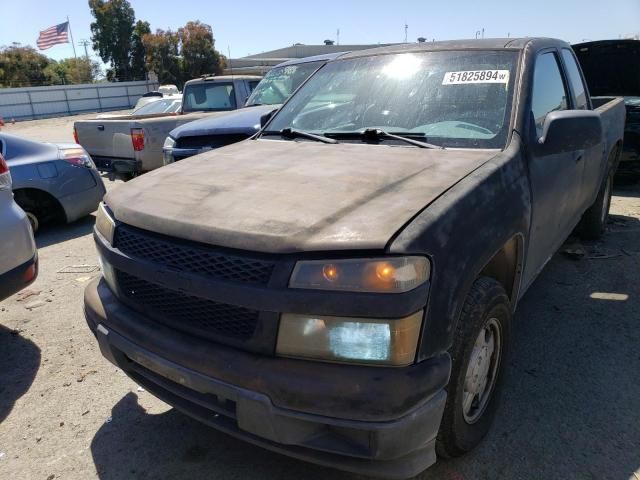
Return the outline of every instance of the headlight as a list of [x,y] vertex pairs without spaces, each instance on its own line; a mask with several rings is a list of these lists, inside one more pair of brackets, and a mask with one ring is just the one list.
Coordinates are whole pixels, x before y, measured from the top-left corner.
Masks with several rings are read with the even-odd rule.
[[340,362],[404,366],[413,363],[415,356],[423,314],[422,310],[407,317],[399,319],[378,319],[285,314],[281,315],[276,351],[278,355]]
[[111,244],[113,244],[114,235],[115,227],[115,220],[107,210],[107,208],[103,201],[101,202],[98,208],[96,216],[95,229]]
[[117,293],[117,284],[115,271],[112,265],[105,260],[99,252],[98,255],[98,259],[102,274],[107,284],[114,293]]
[[407,257],[396,257],[364,259],[301,261],[296,264],[289,283],[289,287],[295,288],[363,292],[390,293],[402,293],[413,289],[426,282],[430,275],[430,262],[426,257],[414,256]]
[[172,137],[168,136],[167,136],[164,142],[163,148],[165,149],[172,148],[174,147],[176,143],[174,139]]

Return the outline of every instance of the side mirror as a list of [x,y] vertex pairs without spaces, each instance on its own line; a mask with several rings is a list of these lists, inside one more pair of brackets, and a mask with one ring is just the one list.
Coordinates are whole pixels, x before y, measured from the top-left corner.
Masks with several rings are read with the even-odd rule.
[[260,121],[260,128],[263,128],[269,121],[274,115],[277,111],[279,109],[274,109],[261,116]]
[[538,140],[537,151],[540,156],[556,154],[590,148],[602,142],[603,130],[600,115],[594,111],[580,110],[565,110],[563,111],[555,111],[548,114],[545,119],[542,136]]

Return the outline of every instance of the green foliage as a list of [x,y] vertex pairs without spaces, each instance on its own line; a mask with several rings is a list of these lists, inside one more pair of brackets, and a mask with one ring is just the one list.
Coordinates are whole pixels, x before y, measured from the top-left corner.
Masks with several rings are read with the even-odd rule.
[[7,87],[14,87],[46,84],[49,80],[48,74],[46,70],[49,65],[52,61],[47,57],[37,52],[33,47],[14,45],[0,49],[0,85]]
[[138,20],[135,25],[133,30],[131,52],[130,56],[131,60],[131,71],[133,78],[142,79],[146,78],[145,55],[146,55],[143,40],[144,35],[151,33],[150,24],[145,21]]
[[104,62],[110,62],[113,68],[115,76],[121,80],[128,80],[132,78],[132,57],[133,37],[135,26],[135,13],[128,0],[88,0],[91,12],[95,19],[90,25],[92,36],[93,48],[97,51]]
[[183,75],[185,80],[199,76],[208,73],[221,74],[225,65],[220,54],[214,48],[215,43],[211,26],[197,21],[189,21],[186,25],[178,30],[178,34],[181,44],[181,54],[183,61]]
[[83,58],[68,58],[57,62],[39,53],[33,47],[15,46],[0,48],[0,86],[14,87],[27,86],[35,86],[55,84],[69,84],[90,83],[96,80],[101,74],[100,65],[95,61]]
[[182,84],[181,62],[179,56],[179,38],[177,33],[170,30],[165,30],[157,29],[155,33],[148,33],[143,36],[143,42],[146,54],[145,61],[147,70],[155,72],[158,76],[160,83]]
[[156,72],[160,83],[171,83],[181,86],[187,80],[206,74],[221,74],[226,64],[226,58],[215,50],[215,43],[211,26],[197,21],[190,21],[176,32],[169,30],[158,29],[155,33],[144,34],[143,41],[146,54],[145,61],[147,70]]

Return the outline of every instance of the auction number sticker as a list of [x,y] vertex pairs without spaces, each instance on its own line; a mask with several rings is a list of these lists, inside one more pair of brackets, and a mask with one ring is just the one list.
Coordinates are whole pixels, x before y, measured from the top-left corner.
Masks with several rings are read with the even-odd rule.
[[475,84],[486,83],[498,83],[507,84],[509,81],[509,70],[476,70],[472,71],[466,71],[446,72],[441,85]]

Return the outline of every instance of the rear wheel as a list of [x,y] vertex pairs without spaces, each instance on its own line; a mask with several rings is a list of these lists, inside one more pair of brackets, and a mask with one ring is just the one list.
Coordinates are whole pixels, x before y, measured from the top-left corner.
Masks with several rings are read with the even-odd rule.
[[14,192],[14,197],[15,201],[26,213],[34,233],[35,233],[45,224],[56,221],[60,221],[65,219],[65,215],[61,205],[53,196],[41,190],[33,189],[21,189]]
[[465,302],[456,333],[456,340],[450,351],[452,359],[452,374],[447,390],[448,397],[436,444],[438,456],[453,457],[461,455],[473,449],[487,433],[492,423],[496,409],[501,377],[504,369],[510,328],[511,312],[509,298],[501,284],[492,278],[480,277],[475,282]]
[[588,240],[594,240],[599,238],[605,231],[610,208],[613,185],[613,172],[609,172],[603,181],[596,199],[593,205],[584,213],[579,225],[578,230],[581,237]]

